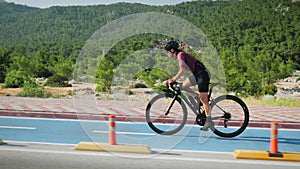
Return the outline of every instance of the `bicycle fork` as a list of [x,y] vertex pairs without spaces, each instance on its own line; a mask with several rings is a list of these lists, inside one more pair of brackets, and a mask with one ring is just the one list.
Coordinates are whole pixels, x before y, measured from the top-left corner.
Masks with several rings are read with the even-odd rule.
[[176,95],[174,96],[172,101],[168,107],[168,109],[166,113],[165,114],[166,117],[170,112],[171,109],[175,102],[177,96]]

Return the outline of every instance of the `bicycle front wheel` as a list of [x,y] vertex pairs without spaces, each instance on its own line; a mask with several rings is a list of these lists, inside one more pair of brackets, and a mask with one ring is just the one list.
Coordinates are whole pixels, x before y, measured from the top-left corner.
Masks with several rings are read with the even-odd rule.
[[146,119],[149,126],[152,130],[159,134],[165,135],[169,135],[174,134],[181,130],[184,126],[187,120],[187,110],[185,104],[184,105],[179,97],[177,97],[173,98],[173,96],[168,94],[162,94],[155,96],[148,104],[146,110]]
[[242,100],[235,96],[229,95],[223,95],[225,96],[220,96],[212,101],[211,106],[211,110],[212,120],[214,121],[215,127],[212,129],[216,135],[223,137],[234,137],[242,133],[246,128],[248,124],[249,120],[249,113],[248,109],[246,105]]

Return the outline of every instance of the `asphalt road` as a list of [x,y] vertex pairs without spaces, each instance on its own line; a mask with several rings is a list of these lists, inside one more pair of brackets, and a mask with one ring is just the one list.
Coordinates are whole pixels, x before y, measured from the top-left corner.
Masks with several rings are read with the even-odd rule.
[[[269,150],[270,140],[270,129],[254,128],[248,128],[240,136],[233,138],[222,138],[215,135],[210,131],[206,132],[200,131],[199,126],[186,126],[182,131],[177,134],[169,136],[163,136],[155,133],[144,123],[139,123],[117,122],[116,126],[117,134],[117,144],[138,144],[147,145],[152,148],[161,149],[193,150],[202,151],[232,152],[237,149],[256,150]],[[87,142],[108,142],[108,130],[109,132],[108,122],[98,121],[81,121],[73,120],[29,118],[0,117],[0,138],[3,140],[7,140],[31,142],[59,143],[62,144],[77,144],[82,141]],[[300,130],[295,130],[279,129],[279,151],[286,152],[300,152]]]
[[98,152],[78,151],[74,151],[74,145],[64,145],[42,144],[31,143],[9,142],[5,145],[0,145],[0,166],[4,169],[84,169],[112,169],[116,168],[133,169],[175,169],[179,168],[192,169],[196,168],[211,169],[221,169],[219,168],[228,169],[257,169],[261,168],[266,169],[294,169],[300,167],[300,163],[290,162],[269,161],[253,160],[241,160],[233,159],[231,153],[217,152],[190,151],[176,150],[164,151],[166,150],[155,149],[153,154],[149,155],[131,154],[126,153],[120,154]]
[[[126,153],[110,153],[79,151],[74,150],[75,145],[81,141],[98,142],[108,142],[108,123],[99,121],[58,120],[54,119],[19,118],[5,117],[0,117],[0,138],[8,144],[0,144],[0,167],[4,169],[48,169],[52,168],[59,169],[74,169],[81,168],[90,169],[95,168],[99,169],[104,168],[123,168],[138,169],[147,168],[151,169],[186,168],[196,168],[211,169],[216,168],[245,169],[256,169],[260,168],[267,169],[279,169],[300,168],[300,163],[294,162],[278,161],[246,160],[234,159],[232,154],[236,149],[257,150],[269,150],[269,145],[270,131],[266,129],[254,128],[249,128],[241,135],[235,138],[228,139],[219,137],[210,132],[201,132],[198,126],[187,126],[180,134],[169,136],[163,136],[153,133],[146,124],[140,123],[117,123],[117,142],[121,144],[145,144],[149,146],[153,153],[149,155],[134,154]],[[283,152],[300,152],[300,130],[279,130],[279,150]]]

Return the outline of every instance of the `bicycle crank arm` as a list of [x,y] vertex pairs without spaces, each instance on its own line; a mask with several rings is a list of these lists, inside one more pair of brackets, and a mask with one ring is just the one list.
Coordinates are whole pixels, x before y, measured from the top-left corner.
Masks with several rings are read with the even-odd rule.
[[228,128],[227,122],[229,121],[226,119],[224,121],[224,128]]
[[217,120],[221,118],[224,118],[224,116],[218,116],[210,118],[213,120]]

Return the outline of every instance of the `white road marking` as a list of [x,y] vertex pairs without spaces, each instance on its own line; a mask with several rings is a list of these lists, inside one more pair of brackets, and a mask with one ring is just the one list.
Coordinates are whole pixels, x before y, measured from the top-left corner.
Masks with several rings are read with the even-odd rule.
[[37,128],[36,127],[32,127],[18,126],[0,126],[0,128],[5,129],[14,129],[29,130],[36,130]]
[[[122,132],[116,131],[116,134],[120,134],[135,135],[143,135],[154,136],[158,134],[152,133],[144,133],[130,132]],[[98,131],[96,130],[92,132],[97,133],[105,133],[106,134],[110,132],[108,131]]]

